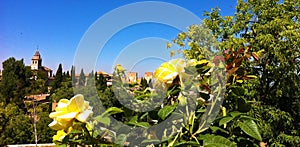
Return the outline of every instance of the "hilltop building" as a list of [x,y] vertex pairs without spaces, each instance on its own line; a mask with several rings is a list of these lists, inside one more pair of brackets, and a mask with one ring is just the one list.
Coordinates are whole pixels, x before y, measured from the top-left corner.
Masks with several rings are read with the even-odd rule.
[[138,76],[137,72],[128,72],[127,75],[128,79],[128,83],[132,84],[137,82],[138,80]]
[[[49,68],[45,66],[42,66],[42,59],[40,54],[38,50],[36,50],[36,51],[31,60],[32,60],[31,64],[30,66],[32,71],[40,71],[45,72],[48,78],[47,85],[49,85],[49,84],[54,78],[52,74],[52,69]],[[50,94],[46,94],[40,93],[42,94],[31,95],[25,96],[24,99],[24,103],[34,102],[43,103],[49,103],[49,98]],[[49,86],[48,88],[48,92],[49,92],[51,88]]]
[[36,51],[32,58],[31,66],[31,70],[36,71],[41,71],[45,72],[48,77],[52,77],[53,76],[52,73],[52,69],[49,68],[45,66],[42,66],[42,59],[40,54],[38,50],[36,50]]
[[146,79],[149,84],[150,80],[151,82],[153,78],[153,72],[145,72],[144,75],[145,80]]
[[112,74],[108,74],[107,72],[102,71],[98,71],[97,74],[98,78],[100,74],[104,76],[103,77],[106,79],[107,83],[107,86],[111,86],[112,84],[112,79],[113,75]]

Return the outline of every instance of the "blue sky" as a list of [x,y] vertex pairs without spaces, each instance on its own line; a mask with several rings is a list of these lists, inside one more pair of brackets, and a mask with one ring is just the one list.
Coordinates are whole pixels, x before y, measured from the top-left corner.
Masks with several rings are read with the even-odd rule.
[[[43,59],[43,65],[44,65],[56,71],[59,63],[62,63],[64,70],[69,70],[74,61],[74,58],[79,44],[87,30],[99,19],[117,8],[125,5],[144,1],[130,0],[97,0],[85,1],[63,0],[59,1],[47,0],[0,0],[0,63],[13,56],[17,59],[23,58],[26,65],[30,65],[31,58],[38,47]],[[102,47],[102,51],[96,56],[98,57],[94,67],[95,70],[102,70],[110,73],[113,65],[117,63],[123,64],[130,71],[137,71],[141,73],[148,71],[153,71],[162,62],[167,58],[156,57],[156,55],[168,56],[168,51],[165,46],[165,42],[174,38],[180,30],[160,23],[139,23],[129,26],[114,34],[108,42]],[[218,6],[221,10],[222,15],[233,15],[236,3],[236,0],[164,0],[160,2],[166,2],[177,5],[193,13],[202,19],[202,15],[204,11],[208,11],[212,8]],[[126,16],[121,18],[116,18],[112,26],[127,20]],[[177,12],[170,12],[171,16],[177,19]],[[156,8],[159,9],[169,9],[167,8]],[[153,56],[148,55],[154,52]],[[100,32],[99,36],[103,35]],[[1,70],[3,65],[0,65]]]

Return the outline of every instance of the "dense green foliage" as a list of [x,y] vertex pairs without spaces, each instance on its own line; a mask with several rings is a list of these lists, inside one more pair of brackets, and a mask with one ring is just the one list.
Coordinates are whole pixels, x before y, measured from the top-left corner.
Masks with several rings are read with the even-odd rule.
[[13,58],[10,58],[3,62],[3,64],[2,79],[0,85],[0,91],[3,97],[4,98],[0,101],[7,103],[5,104],[11,103],[15,103],[22,108],[23,107],[24,107],[23,103],[23,99],[27,93],[30,82],[30,78],[32,75],[32,71],[31,73],[30,67],[25,67],[23,60],[17,60]]
[[3,101],[1,104],[0,102],[1,108],[0,106],[1,120],[1,133],[0,144],[2,145],[9,144],[28,143],[33,142],[33,130],[31,122],[29,117],[27,117],[24,113],[17,105],[13,104],[4,105]]
[[[23,60],[17,60],[13,58],[10,58],[3,62],[3,75],[2,80],[0,83],[1,90],[0,91],[0,120],[1,124],[0,135],[0,146],[9,144],[13,144],[34,143],[35,139],[34,133],[34,129],[33,112],[32,113],[33,108],[30,103],[24,103],[24,98],[29,95],[36,94],[47,93],[47,86],[48,78],[44,72],[36,71],[31,71],[30,67],[26,67],[23,62]],[[37,125],[37,139],[39,143],[46,143],[52,141],[52,136],[54,132],[48,128],[48,125],[51,121],[48,116],[50,109],[50,105],[48,104],[37,103],[36,115]]]
[[[172,43],[167,43],[168,48],[175,44],[179,46],[178,50],[185,58],[184,72],[180,73],[166,83],[156,80],[154,84],[142,78],[140,83],[129,84],[125,82],[126,77],[125,70],[121,65],[116,65],[113,75],[113,86],[108,86],[105,75],[92,72],[86,77],[82,68],[79,76],[75,76],[75,69],[73,65],[70,71],[64,72],[61,63],[58,68],[54,80],[50,85],[52,87],[49,102],[55,102],[73,97],[77,93],[83,94],[85,98],[93,108],[94,116],[90,125],[95,128],[90,135],[90,129],[83,123],[74,122],[73,131],[59,143],[67,143],[72,145],[99,144],[116,145],[163,146],[266,146],[298,146],[300,142],[300,47],[300,2],[296,0],[238,0],[235,15],[222,17],[218,8],[214,8],[204,14],[203,24],[190,26],[186,32],[179,33]],[[48,116],[51,108],[49,104],[35,103],[23,104],[24,97],[33,94],[48,93],[49,80],[45,72],[33,71],[24,65],[23,61],[10,58],[3,62],[2,80],[0,84],[0,146],[11,144],[34,143],[34,118],[36,118],[37,135],[39,143],[51,142],[55,132],[50,130],[47,125],[52,121]],[[221,106],[216,105],[221,102],[219,93],[223,93],[225,98]],[[210,118],[207,112],[215,112],[216,119]],[[112,120],[117,120],[130,127],[124,127]],[[172,71],[168,66],[159,72]],[[154,108],[150,111],[138,111],[149,107]],[[211,71],[220,71],[220,74],[213,75]],[[201,119],[204,115],[208,119],[204,121]],[[226,77],[226,81],[217,80]],[[160,124],[165,128],[155,127]],[[164,73],[159,75],[173,75]],[[213,111],[220,108],[222,111]],[[175,51],[170,51],[173,56]],[[164,121],[172,118],[172,121]],[[149,132],[150,127],[154,128]]]
[[[203,21],[212,31],[217,38],[221,41],[220,45],[220,50],[224,51],[227,49],[238,49],[242,47],[246,47],[253,51],[254,59],[258,62],[254,62],[242,65],[249,72],[258,76],[259,78],[253,81],[244,83],[240,85],[243,92],[241,96],[250,102],[251,110],[249,113],[252,117],[256,118],[264,140],[271,146],[295,146],[299,145],[299,132],[300,92],[300,58],[300,39],[300,22],[300,13],[299,9],[300,3],[296,0],[285,0],[285,1],[271,0],[243,1],[239,0],[236,8],[236,12],[234,16],[229,16],[221,17],[218,8],[212,10],[212,12],[204,14],[208,17]],[[228,100],[229,106],[231,103]]]
[[[299,94],[300,85],[299,58],[300,19],[299,2],[295,0],[280,1],[276,0],[253,0],[245,1],[239,0],[235,15],[222,17],[218,8],[205,13],[205,18],[202,25],[193,25],[189,27],[187,32],[178,33],[180,34],[172,41],[180,47],[179,51],[188,59],[194,59],[198,61],[211,60],[217,65],[223,60],[227,79],[226,83],[225,100],[221,107],[222,111],[212,123],[211,127],[201,129],[198,120],[207,106],[209,96],[204,93],[199,93],[204,103],[198,102],[198,111],[192,113],[187,110],[184,115],[187,119],[187,124],[173,134],[168,134],[168,129],[149,132],[148,136],[139,136],[133,133],[125,134],[117,131],[115,138],[118,143],[122,144],[129,140],[131,145],[136,144],[143,146],[153,143],[161,143],[161,145],[176,146],[260,146],[299,146]],[[164,103],[164,107],[145,113],[137,112],[118,106],[118,103],[111,103],[107,106],[116,106],[122,109],[111,115],[126,124],[136,127],[147,128],[152,125],[158,124],[169,117],[176,108],[185,103],[185,88],[180,80],[188,80],[181,77],[174,79],[168,90]],[[129,101],[133,104],[146,104],[139,100],[149,100],[152,93],[148,91],[144,91],[133,85],[124,85],[124,69],[117,64],[114,75],[115,93],[122,93],[116,96],[129,99],[132,94],[135,99]],[[209,69],[203,63],[196,65],[196,70],[202,78],[200,86],[210,90],[212,85],[208,84],[201,72],[205,73]],[[102,114],[95,118],[97,122],[108,128],[111,122],[109,118]],[[210,51],[217,52],[225,57],[217,56],[212,58]],[[143,79],[141,86],[143,90],[145,83]],[[171,129],[178,129],[174,123]],[[173,45],[168,42],[167,47]],[[194,77],[188,73],[189,78]],[[153,120],[158,121],[153,124]]]

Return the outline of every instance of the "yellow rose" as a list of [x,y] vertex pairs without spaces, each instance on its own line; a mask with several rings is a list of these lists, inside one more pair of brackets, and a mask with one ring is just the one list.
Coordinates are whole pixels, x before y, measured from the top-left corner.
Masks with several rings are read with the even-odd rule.
[[64,130],[58,130],[56,135],[53,136],[53,141],[62,141],[67,134],[67,132],[66,134]]
[[154,77],[160,81],[167,84],[171,84],[173,81],[179,74],[180,73],[184,71],[184,68],[186,64],[184,60],[182,59],[174,59],[168,62],[163,63],[159,68],[154,71]]
[[[154,71],[154,78],[163,83],[166,84],[167,87],[172,84],[173,80],[179,75],[180,75],[180,80],[183,81],[191,77],[186,76],[183,72],[185,72],[185,67],[195,66],[199,64],[204,64],[205,66],[212,67],[213,65],[214,64],[205,59],[198,61],[195,59],[191,59],[187,61],[184,60],[179,58],[180,59],[174,59],[168,62],[164,62],[161,66]],[[213,68],[209,68],[211,69],[204,75],[209,75],[213,70]]]
[[89,106],[89,102],[85,101],[83,95],[79,94],[69,100],[65,99],[61,99],[58,104],[58,105],[55,110],[55,112],[50,113],[49,117],[55,120],[49,124],[49,127],[55,130],[58,130],[65,129],[72,125],[72,122],[76,119],[81,122],[86,122],[89,116],[90,116],[93,114],[92,107]]

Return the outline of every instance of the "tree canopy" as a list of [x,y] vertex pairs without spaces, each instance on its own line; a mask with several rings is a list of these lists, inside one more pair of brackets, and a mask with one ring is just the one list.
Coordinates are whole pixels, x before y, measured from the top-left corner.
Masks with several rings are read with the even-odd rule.
[[218,8],[212,9],[212,11],[205,13],[206,19],[204,19],[204,23],[212,32],[216,38],[220,41],[219,50],[227,52],[229,49],[237,51],[242,48],[253,51],[252,55],[255,62],[242,65],[249,72],[259,77],[255,80],[241,85],[245,90],[243,95],[248,101],[252,101],[251,105],[252,107],[250,114],[259,120],[259,127],[262,133],[264,139],[270,146],[281,146],[279,145],[295,146],[300,143],[299,132],[299,118],[300,105],[299,101],[300,97],[300,37],[300,2],[297,0],[286,0],[282,1],[276,0],[247,0],[249,1],[238,0],[235,15],[222,17]]

